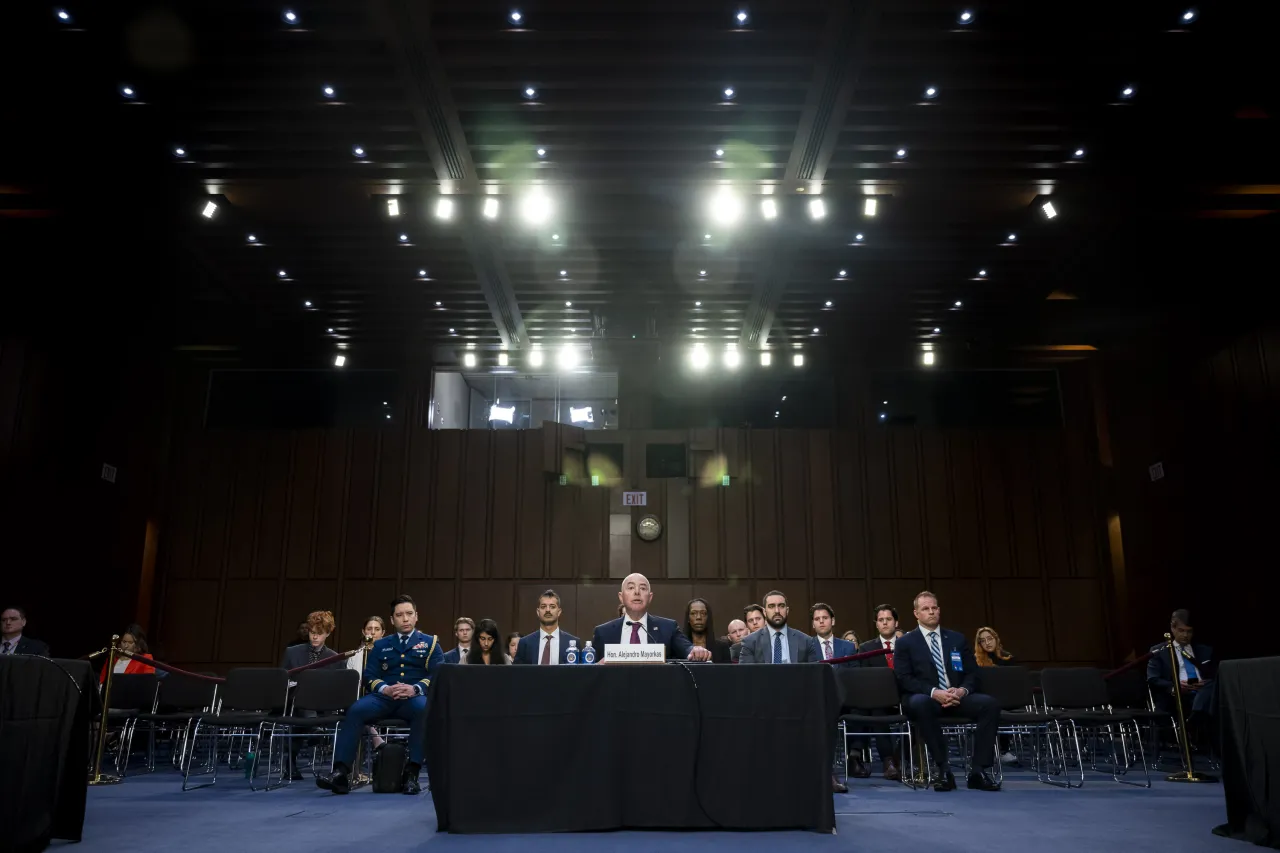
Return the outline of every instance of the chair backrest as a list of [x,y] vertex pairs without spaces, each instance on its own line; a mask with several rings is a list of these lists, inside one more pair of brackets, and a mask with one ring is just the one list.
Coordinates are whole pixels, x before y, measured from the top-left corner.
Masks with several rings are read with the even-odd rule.
[[900,705],[901,699],[894,671],[887,667],[856,667],[854,668],[837,668],[834,672],[842,708],[865,710],[875,710],[895,708]]
[[355,670],[343,668],[319,668],[298,673],[294,699],[294,711],[304,710],[322,712],[345,711],[357,698],[360,674]]
[[1100,670],[1095,668],[1047,668],[1042,671],[1042,690],[1045,703],[1048,707],[1074,709],[1091,708],[1108,705],[1109,699],[1106,683]]
[[1031,675],[1027,668],[1020,666],[999,666],[997,667],[982,667],[979,671],[979,680],[981,692],[996,699],[1002,709],[1011,710],[1022,709],[1034,704]]
[[213,707],[217,683],[181,675],[174,673],[161,680],[160,688],[160,707],[175,711],[180,710],[198,710]]
[[110,706],[113,709],[126,709],[149,713],[154,707],[157,688],[157,679],[154,673],[113,674],[111,685]]
[[220,710],[244,712],[281,710],[285,705],[289,679],[286,671],[282,668],[246,667],[231,670],[222,686]]
[[1114,707],[1119,708],[1147,710],[1149,706],[1149,695],[1146,681],[1145,668],[1135,667],[1105,680],[1110,704]]

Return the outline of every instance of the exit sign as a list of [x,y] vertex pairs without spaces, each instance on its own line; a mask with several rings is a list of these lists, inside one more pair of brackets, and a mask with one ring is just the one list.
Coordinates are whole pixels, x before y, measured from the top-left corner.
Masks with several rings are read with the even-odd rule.
[[731,480],[730,475],[726,474],[722,475],[721,482],[722,486],[726,487],[730,486]]
[[647,492],[641,491],[627,491],[623,493],[623,506],[647,506]]

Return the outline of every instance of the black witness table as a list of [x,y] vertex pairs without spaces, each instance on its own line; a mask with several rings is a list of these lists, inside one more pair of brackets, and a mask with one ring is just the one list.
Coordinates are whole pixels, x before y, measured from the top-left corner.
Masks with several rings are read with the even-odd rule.
[[1223,661],[1217,672],[1216,698],[1218,705],[1216,713],[1221,727],[1222,780],[1226,802],[1227,823],[1215,829],[1214,833],[1249,841],[1255,844],[1280,848],[1280,737],[1280,718],[1275,710],[1280,707],[1280,657]]
[[[431,687],[426,758],[439,830],[461,833],[497,833],[692,828],[833,830],[835,822],[831,780],[839,704],[830,667],[819,664],[782,665],[668,665],[441,667]],[[494,785],[507,792],[495,810]],[[757,767],[742,784],[744,761]]]

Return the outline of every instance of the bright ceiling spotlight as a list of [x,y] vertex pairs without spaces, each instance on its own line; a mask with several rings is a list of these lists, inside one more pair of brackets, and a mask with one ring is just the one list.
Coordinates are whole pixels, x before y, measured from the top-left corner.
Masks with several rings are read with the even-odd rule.
[[934,327],[933,330],[933,334],[938,335],[936,334],[940,334],[940,330],[941,331],[939,327]]
[[437,200],[435,208],[435,217],[442,220],[450,220],[453,214],[454,206],[452,199],[447,197],[442,197]]
[[690,352],[689,357],[690,364],[694,369],[699,370],[705,369],[709,365],[710,357],[705,347],[702,343],[696,343]]
[[864,199],[864,216],[869,217],[873,217],[877,215],[878,201],[873,195]]
[[246,237],[246,241],[249,243],[257,243],[257,239],[256,235],[252,234],[248,234]]
[[723,357],[724,365],[730,369],[735,369],[741,364],[741,354],[734,343],[730,343],[726,345],[726,350]]
[[760,353],[760,365],[766,367],[771,366],[772,361],[771,352],[765,351]]
[[427,269],[418,269],[418,277],[425,279],[427,276]]
[[700,300],[698,300],[694,302],[695,307],[701,307],[702,303]]
[[968,25],[973,21],[974,17],[972,10],[965,10],[960,13],[958,21],[960,25]]
[[712,219],[721,225],[730,225],[736,222],[741,216],[743,204],[740,196],[728,188],[722,188],[713,195],[710,205],[710,211]]
[[186,151],[184,147],[178,146],[173,149],[173,153],[175,157],[182,158],[186,156]]
[[468,352],[464,354],[463,361],[464,366],[468,368],[474,368],[477,363],[476,354],[472,352]]
[[334,360],[334,366],[340,368],[344,367],[346,363],[346,356],[342,354],[336,354]]
[[1121,97],[1126,99],[1130,98],[1134,95],[1136,91],[1135,87],[1129,86],[1124,87],[1121,91]]
[[718,158],[724,156],[724,148],[717,148],[715,151],[715,156]]
[[565,304],[566,307],[572,307],[572,302],[570,301],[566,301]]
[[922,353],[922,365],[929,367],[934,366],[935,362],[935,353],[932,351],[926,351]]
[[568,370],[577,366],[579,362],[579,354],[577,348],[570,344],[566,344],[561,347],[557,357],[558,366],[564,370]]
[[401,233],[398,237],[398,241],[401,243],[409,243],[409,237],[406,233]]
[[313,306],[312,302],[309,300],[304,300],[304,308],[312,308]]
[[216,212],[217,212],[218,206],[215,202],[210,200],[211,201],[207,201],[202,211],[202,216],[208,219],[212,219]]
[[388,199],[386,203],[388,216],[397,217],[400,215],[400,209],[397,197],[393,197]]
[[707,275],[707,271],[704,269],[699,271],[699,277],[704,277]]
[[761,201],[761,212],[764,219],[769,220],[777,219],[778,211],[776,202],[773,199],[767,198]]
[[804,355],[801,353],[795,353],[793,356],[793,366],[798,367],[804,366]]
[[528,356],[528,362],[530,367],[538,368],[542,366],[544,362],[544,356],[542,351],[538,345],[534,345]]
[[987,269],[980,269],[976,275],[980,278],[985,278],[987,275]]
[[356,145],[352,149],[353,155],[357,158],[366,158],[366,151],[362,146]]
[[925,99],[932,99],[936,98],[938,92],[937,88],[933,86],[930,86],[925,89],[924,94]]
[[130,86],[126,85],[120,86],[120,92],[123,97],[127,99],[132,99],[136,98],[136,90]]
[[808,210],[810,218],[816,220],[820,220],[824,218],[826,214],[825,202],[820,198],[810,199],[808,206]]
[[490,407],[489,418],[489,422],[500,421],[512,424],[514,418],[515,406],[502,407],[495,404]]
[[740,25],[745,24],[748,19],[748,13],[744,10],[739,10],[735,16],[735,18]]
[[57,9],[55,13],[56,17],[63,23],[71,23],[72,19],[70,14],[64,9]]
[[1059,214],[1051,201],[1047,201],[1041,207],[1042,211],[1047,219],[1053,219]]
[[448,333],[451,335],[456,335],[456,330],[452,327],[448,329]]
[[1017,241],[1017,237],[1016,233],[1010,232],[1006,238],[1006,242],[1010,243],[1014,243]]
[[295,25],[299,22],[299,17],[296,12],[290,9],[285,9],[283,12],[282,17],[286,24]]
[[864,242],[864,235],[861,233],[857,233],[854,237],[855,242],[860,243]]
[[521,12],[517,10],[513,10],[509,15],[511,22],[515,24],[520,24],[523,19]]
[[499,213],[500,204],[499,199],[491,196],[485,199],[482,208],[482,215],[486,218],[492,220],[496,219]]
[[734,98],[736,94],[734,88],[730,87],[726,87],[723,91],[723,96],[726,100],[730,100]]
[[954,308],[958,309],[962,307],[964,305],[963,304],[961,300],[956,300],[954,303]]
[[536,153],[539,158],[544,158],[547,152],[544,147],[540,147],[536,149]]
[[523,90],[523,94],[525,98],[531,100],[537,97],[537,90],[533,87],[529,86],[531,87],[527,87]]
[[903,148],[900,148],[895,151],[895,158],[901,160],[905,159],[907,156],[907,149]]
[[845,278],[847,275],[847,270],[843,269],[840,269],[837,274],[837,278]]
[[829,308],[833,307],[833,303],[831,300],[827,300],[824,304],[825,308]]
[[1085,155],[1085,149],[1081,148],[1077,148],[1073,153],[1073,159],[1082,159]]
[[1198,14],[1195,9],[1187,9],[1181,16],[1182,23],[1191,23],[1196,19]]
[[819,327],[813,327],[812,332],[812,334],[816,335],[820,333]]
[[331,99],[336,96],[336,91],[334,87],[329,85],[327,85],[322,88],[322,93],[325,98]]
[[709,241],[712,239],[712,235],[710,233],[706,233],[705,235],[704,233],[704,239],[705,241]]
[[[278,272],[278,277],[282,279],[287,278],[288,274],[286,270],[280,269]],[[330,332],[333,330],[329,330]]]
[[565,278],[563,277],[567,277],[567,270],[561,269],[559,272],[560,277]]
[[520,204],[520,213],[525,222],[532,225],[539,225],[544,223],[551,217],[553,206],[550,198],[541,188],[535,188],[525,195]]
[[435,306],[438,308],[442,307],[442,302],[440,301],[435,301]]
[[499,366],[505,367],[509,365],[509,356],[507,352],[503,351],[498,353],[498,362]]

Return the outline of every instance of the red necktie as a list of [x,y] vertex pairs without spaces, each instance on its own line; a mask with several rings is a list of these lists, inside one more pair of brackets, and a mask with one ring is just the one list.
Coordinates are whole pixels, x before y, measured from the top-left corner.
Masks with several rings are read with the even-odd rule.
[[630,640],[630,644],[639,644],[640,640],[639,633],[641,624],[637,622],[630,622],[632,629]]
[[889,668],[894,668],[894,663],[892,645],[891,641],[885,641],[884,646],[888,651],[886,658]]
[[551,665],[551,654],[550,643],[553,635],[548,634],[544,636],[546,640],[541,658],[540,665]]

